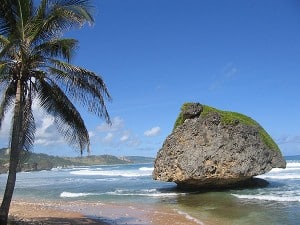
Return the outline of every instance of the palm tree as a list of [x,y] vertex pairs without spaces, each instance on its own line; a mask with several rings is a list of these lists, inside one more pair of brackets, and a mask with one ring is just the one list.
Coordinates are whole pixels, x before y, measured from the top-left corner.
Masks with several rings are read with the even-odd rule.
[[57,127],[59,131],[70,145],[80,150],[81,154],[85,150],[89,151],[89,135],[83,120],[74,104],[80,103],[91,112],[111,123],[104,101],[111,99],[103,79],[95,73],[69,63],[77,46],[78,40],[67,38],[63,38],[62,33],[72,28],[80,28],[86,23],[92,24],[94,22],[91,12],[91,2],[87,0],[40,0],[38,5],[36,0],[1,0],[0,9],[0,87],[2,98],[0,102],[0,129],[5,115],[11,109],[13,113],[12,120],[10,146],[10,162],[6,188],[0,210],[0,224],[6,224],[10,205],[15,185],[17,168],[20,160],[20,153],[24,150],[29,152],[34,143],[35,123],[32,110],[32,102],[36,99],[42,109],[54,116]]

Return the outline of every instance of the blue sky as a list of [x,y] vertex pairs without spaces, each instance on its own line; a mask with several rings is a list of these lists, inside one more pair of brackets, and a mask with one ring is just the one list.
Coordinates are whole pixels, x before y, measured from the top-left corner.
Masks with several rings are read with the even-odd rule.
[[[300,154],[300,105],[299,101],[300,67],[300,2],[296,0],[179,0],[96,0],[95,5],[95,24],[91,27],[85,27],[81,30],[73,31],[67,34],[77,39],[81,42],[73,63],[94,71],[101,75],[105,81],[113,100],[107,104],[113,123],[110,128],[100,119],[81,110],[91,136],[91,146],[92,154],[132,155],[155,156],[166,137],[170,134],[181,106],[185,102],[200,102],[220,109],[240,112],[250,116],[261,124],[275,140],[285,155]],[[36,111],[37,126],[36,143],[34,151],[57,155],[66,155],[75,156],[79,153],[68,147],[56,132],[51,118]],[[8,145],[7,136],[8,120],[0,133],[0,142],[3,147]]]

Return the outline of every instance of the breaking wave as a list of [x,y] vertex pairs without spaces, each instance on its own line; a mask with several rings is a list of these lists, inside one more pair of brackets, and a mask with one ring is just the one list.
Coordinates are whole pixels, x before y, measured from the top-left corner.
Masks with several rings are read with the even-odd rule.
[[74,175],[91,176],[100,176],[121,177],[135,177],[150,176],[152,173],[153,168],[151,168],[143,167],[138,170],[96,170],[82,170],[72,171],[69,173]]
[[72,198],[83,197],[91,195],[96,195],[93,193],[78,193],[66,192],[62,192],[60,195],[61,198]]
[[245,199],[260,200],[269,201],[286,202],[300,202],[300,196],[284,196],[266,195],[247,195],[231,194],[234,196],[241,199]]

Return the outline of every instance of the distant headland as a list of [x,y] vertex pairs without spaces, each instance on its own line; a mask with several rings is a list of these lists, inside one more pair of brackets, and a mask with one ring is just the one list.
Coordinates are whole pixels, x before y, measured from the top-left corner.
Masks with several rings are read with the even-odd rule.
[[[81,157],[62,157],[47,155],[47,154],[28,152],[23,152],[20,164],[18,170],[19,172],[23,171],[26,172],[31,171],[50,170],[53,168],[61,167],[61,168],[77,166],[107,165],[122,164],[145,163],[152,163],[155,159],[150,157],[136,156],[124,156],[120,157],[109,155],[93,155]],[[0,173],[5,173],[8,171],[9,157],[9,149],[5,148],[0,148]]]

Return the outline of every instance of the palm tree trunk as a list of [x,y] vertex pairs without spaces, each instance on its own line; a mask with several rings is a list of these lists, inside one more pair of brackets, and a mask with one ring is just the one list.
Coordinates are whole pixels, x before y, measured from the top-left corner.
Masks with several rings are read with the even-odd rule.
[[22,151],[23,133],[23,128],[22,124],[23,116],[24,99],[23,93],[24,93],[21,81],[18,81],[16,97],[14,112],[13,120],[12,135],[11,139],[10,160],[9,169],[6,187],[0,209],[0,225],[7,225],[8,216],[10,205],[12,198],[15,186],[17,169],[19,161],[20,153]]
[[9,172],[8,176],[7,181],[5,192],[3,198],[3,199],[0,210],[0,225],[5,225],[7,224],[8,216],[10,205],[12,198],[14,190],[16,180],[16,176],[18,163],[19,151],[16,149],[12,150],[14,149],[12,147],[10,154],[10,161]]

